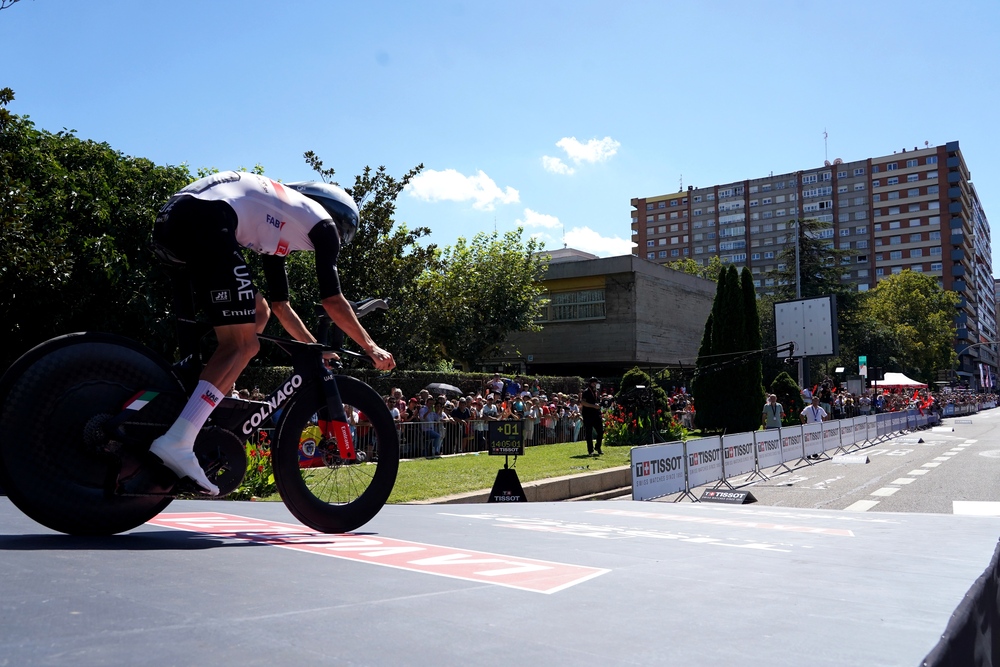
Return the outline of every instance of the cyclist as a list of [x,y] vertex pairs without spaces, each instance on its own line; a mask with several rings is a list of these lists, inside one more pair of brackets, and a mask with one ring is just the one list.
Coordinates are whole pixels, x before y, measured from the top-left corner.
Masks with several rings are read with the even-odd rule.
[[[338,186],[321,182],[279,183],[257,174],[229,171],[210,175],[187,186],[170,198],[158,214],[153,231],[153,249],[167,263],[184,266],[190,277],[187,296],[206,308],[218,340],[218,347],[206,364],[194,393],[171,428],[152,443],[150,451],[178,476],[191,478],[209,495],[218,495],[218,488],[208,480],[193,451],[195,438],[224,394],[220,388],[230,388],[259,348],[257,333],[262,332],[272,312],[292,337],[305,343],[316,340],[290,305],[285,258],[292,251],[313,251],[322,305],[335,324],[363,348],[379,370],[391,370],[395,365],[394,356],[377,345],[362,326],[341,291],[337,265],[340,248],[352,241],[359,222],[358,207],[350,196]],[[240,249],[246,248],[260,253],[270,303],[259,293]]]

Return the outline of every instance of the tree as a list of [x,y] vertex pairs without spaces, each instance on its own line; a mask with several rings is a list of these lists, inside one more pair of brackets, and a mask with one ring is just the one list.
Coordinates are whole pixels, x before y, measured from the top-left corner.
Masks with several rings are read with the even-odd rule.
[[439,343],[442,357],[459,362],[468,371],[500,351],[510,332],[536,330],[535,320],[540,313],[541,280],[547,267],[547,255],[540,253],[541,245],[534,237],[522,241],[523,230],[519,228],[504,235],[477,233],[470,242],[461,236],[454,246],[446,247],[437,258],[438,269],[425,270],[418,282],[419,289],[434,296],[427,326],[432,338]]
[[[29,119],[3,111],[0,117],[0,314],[8,330],[2,360],[4,368],[29,348],[53,336],[75,331],[102,330],[137,338],[164,354],[173,349],[173,328],[164,316],[168,309],[169,289],[149,290],[148,284],[166,281],[159,263],[147,247],[156,211],[169,196],[192,180],[186,167],[158,166],[146,159],[127,156],[102,143],[77,138],[71,129],[53,133],[37,129]],[[8,88],[0,92],[0,104],[5,105],[14,97]]]
[[800,296],[796,295],[796,249],[794,244],[789,244],[777,255],[777,265],[783,268],[773,270],[764,275],[773,280],[776,287],[775,293],[779,300],[805,299],[832,294],[843,294],[851,289],[842,283],[840,263],[849,252],[834,248],[831,223],[821,222],[814,219],[801,219],[793,223],[798,239],[798,260],[801,289]]
[[717,281],[720,274],[725,267],[719,256],[714,255],[709,258],[708,264],[704,265],[698,261],[687,257],[669,262],[663,265],[668,268],[710,280]]
[[[740,370],[738,377],[741,382],[736,391],[741,406],[735,415],[734,430],[741,431],[756,430],[760,417],[760,411],[766,399],[763,386],[761,353],[747,360]],[[744,318],[743,349],[747,351],[763,350],[761,324],[758,312],[756,292],[750,270],[745,267],[741,270],[740,283],[742,298],[742,307]]]
[[[378,344],[393,353],[400,365],[411,369],[435,363],[440,357],[440,351],[428,328],[430,311],[436,299],[418,284],[424,271],[440,270],[436,246],[432,244],[421,245],[420,240],[431,233],[425,226],[412,229],[395,221],[396,200],[405,187],[424,167],[421,163],[399,178],[389,175],[383,165],[375,169],[366,166],[350,186],[341,185],[355,199],[360,211],[360,224],[353,243],[342,250],[338,265],[345,295],[352,300],[370,296],[386,298],[390,305],[389,311],[367,318],[363,324]],[[296,253],[295,260],[289,262],[288,272],[293,291],[293,306],[308,313],[319,299],[312,253]],[[325,182],[334,182],[335,169],[325,167],[314,151],[304,153],[305,160]]]
[[[914,378],[928,383],[933,382],[939,370],[952,368],[958,359],[953,346],[955,335],[954,315],[959,298],[955,293],[943,290],[934,277],[905,270],[879,282],[875,289],[866,293],[861,308],[862,316],[870,325],[869,333],[876,349],[868,354],[870,366],[880,366],[901,371]],[[882,356],[888,347],[896,353],[888,358]]]
[[790,425],[800,424],[799,416],[804,407],[800,388],[795,380],[787,372],[783,371],[775,377],[770,386],[771,393],[775,394],[779,403],[784,407],[786,418],[783,423]]

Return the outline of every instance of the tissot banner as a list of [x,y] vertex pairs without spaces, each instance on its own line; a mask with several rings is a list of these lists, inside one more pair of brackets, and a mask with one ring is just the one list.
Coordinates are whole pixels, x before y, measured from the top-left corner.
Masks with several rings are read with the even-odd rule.
[[748,432],[722,436],[722,442],[724,473],[727,478],[750,473],[755,470],[754,442],[753,433]]
[[631,449],[632,493],[633,500],[647,500],[685,491],[684,443],[678,442],[643,446]]
[[782,453],[780,432],[779,428],[770,430],[754,432],[757,455],[758,465],[760,469],[769,468],[779,466],[782,462]]
[[686,451],[688,471],[688,481],[689,489],[722,479],[722,452],[721,437],[717,436],[686,441]]
[[824,423],[814,423],[806,424],[802,426],[803,447],[804,455],[809,456],[819,454],[824,450],[825,444],[823,441],[823,433]]
[[782,462],[797,461],[804,457],[802,431],[803,426],[780,427],[782,448]]

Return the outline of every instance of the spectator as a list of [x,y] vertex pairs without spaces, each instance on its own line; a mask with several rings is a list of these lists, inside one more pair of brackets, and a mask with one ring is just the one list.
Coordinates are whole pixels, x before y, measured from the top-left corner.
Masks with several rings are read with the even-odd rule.
[[800,417],[803,424],[817,423],[829,420],[829,416],[825,409],[821,406],[819,393],[812,395],[811,404],[802,410]]
[[763,409],[762,416],[762,425],[764,429],[769,429],[778,428],[782,425],[782,421],[786,416],[782,405],[777,402],[777,396],[774,394],[770,394],[767,399],[767,402]]
[[424,433],[430,444],[430,456],[440,456],[442,451],[442,437],[443,404],[438,404],[435,398],[429,396],[426,401],[424,409],[421,414],[420,419]]
[[458,406],[454,408],[450,414],[451,418],[457,423],[459,431],[459,436],[462,442],[461,447],[461,451],[467,451],[472,438],[471,422],[472,416],[472,412],[469,407],[469,402],[467,398],[463,397],[458,400]]
[[[602,455],[603,433],[603,420],[599,396],[600,386],[596,377],[591,377],[588,381],[588,385],[581,394],[580,401],[584,432],[587,443],[588,454],[593,455],[596,450],[596,455]],[[594,443],[594,434],[596,430],[596,449]]]

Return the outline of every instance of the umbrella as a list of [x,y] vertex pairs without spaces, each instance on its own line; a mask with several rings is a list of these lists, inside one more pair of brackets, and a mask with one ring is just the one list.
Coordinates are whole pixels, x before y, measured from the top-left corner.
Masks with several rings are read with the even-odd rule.
[[424,388],[433,394],[449,394],[462,395],[463,393],[459,388],[453,385],[444,383],[431,383]]

